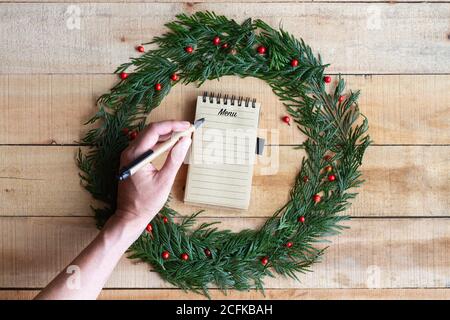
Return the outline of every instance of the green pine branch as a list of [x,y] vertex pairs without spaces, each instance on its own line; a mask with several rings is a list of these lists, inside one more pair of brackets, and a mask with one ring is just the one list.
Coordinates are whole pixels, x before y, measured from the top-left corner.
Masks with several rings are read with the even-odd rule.
[[[152,234],[145,232],[129,249],[130,257],[148,262],[168,282],[180,288],[208,295],[208,288],[214,286],[224,291],[229,289],[246,290],[253,288],[264,290],[263,277],[277,274],[297,279],[298,273],[311,272],[311,266],[319,261],[325,249],[321,243],[345,229],[342,222],[350,218],[341,213],[348,208],[356,193],[349,192],[363,183],[359,169],[364,153],[370,142],[367,119],[360,114],[357,103],[359,92],[345,91],[345,82],[340,77],[333,93],[328,93],[323,80],[325,65],[302,40],[298,40],[285,31],[274,29],[261,20],[246,19],[242,24],[211,12],[199,12],[192,15],[178,14],[177,20],[166,24],[168,32],[150,41],[158,47],[118,67],[117,73],[128,72],[129,76],[97,100],[99,110],[86,124],[96,126],[87,133],[82,142],[91,148],[86,152],[79,152],[77,159],[83,184],[93,197],[104,202],[106,206],[94,209],[98,227],[102,226],[115,211],[117,187],[116,175],[121,151],[128,145],[127,135],[123,133],[123,128],[140,131],[145,127],[148,114],[157,107],[175,83],[169,77],[176,72],[183,84],[195,83],[200,86],[203,82],[229,75],[258,78],[267,82],[286,107],[297,127],[307,138],[300,147],[307,153],[301,161],[301,168],[290,192],[290,200],[257,230],[244,230],[237,233],[219,229],[215,222],[196,225],[197,213],[177,223],[179,214],[166,205],[152,223]],[[325,166],[330,166],[337,180],[329,182]],[[222,44],[226,43],[229,47],[213,46],[212,39],[219,35]],[[262,45],[268,49],[265,55],[257,54],[256,47]],[[190,255],[187,262],[179,258],[182,252]],[[161,255],[166,249],[171,257],[165,261]],[[321,194],[321,202],[313,202],[313,195]],[[297,67],[291,67],[290,62],[294,57],[299,63]],[[157,91],[153,88],[159,82],[164,89]],[[170,223],[163,223],[160,216],[168,217]],[[184,51],[188,45],[194,49],[192,53]],[[297,220],[302,216],[305,220],[304,224]],[[260,263],[265,256],[267,265]],[[210,257],[204,253],[206,249],[210,251]],[[292,243],[291,247],[285,247],[288,242]],[[339,103],[340,96],[346,97]]]

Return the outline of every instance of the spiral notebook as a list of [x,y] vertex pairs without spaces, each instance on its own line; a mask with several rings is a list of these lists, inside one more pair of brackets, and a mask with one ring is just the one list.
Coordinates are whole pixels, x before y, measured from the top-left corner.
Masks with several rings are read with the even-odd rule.
[[205,124],[194,133],[192,146],[189,158],[189,163],[184,201],[192,203],[242,209],[248,209],[250,199],[255,153],[257,146],[257,132],[259,120],[260,104],[254,99],[224,95],[219,95],[204,93],[202,97],[198,95],[197,100],[195,119],[205,118]]

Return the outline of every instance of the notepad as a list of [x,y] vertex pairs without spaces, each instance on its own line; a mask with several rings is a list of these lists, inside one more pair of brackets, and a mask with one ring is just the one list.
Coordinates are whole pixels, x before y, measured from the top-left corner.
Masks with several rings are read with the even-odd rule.
[[206,118],[203,126],[194,132],[192,146],[189,158],[189,163],[184,201],[191,203],[241,209],[248,209],[250,200],[254,161],[260,110],[260,104],[253,99],[226,95],[205,94],[197,98],[196,112],[195,119]]

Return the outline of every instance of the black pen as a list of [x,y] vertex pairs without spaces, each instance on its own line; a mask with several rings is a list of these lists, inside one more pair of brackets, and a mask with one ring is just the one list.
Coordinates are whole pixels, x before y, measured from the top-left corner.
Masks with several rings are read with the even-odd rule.
[[131,176],[147,164],[151,162],[166,151],[173,147],[179,140],[181,138],[189,135],[193,132],[205,122],[205,117],[195,121],[187,130],[174,133],[169,140],[163,142],[156,147],[145,152],[129,164],[121,169],[118,176],[118,180],[124,180]]

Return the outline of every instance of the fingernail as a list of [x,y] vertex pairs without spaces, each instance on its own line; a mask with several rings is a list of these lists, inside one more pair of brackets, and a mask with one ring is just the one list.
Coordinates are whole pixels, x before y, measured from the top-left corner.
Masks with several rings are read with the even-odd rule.
[[174,160],[176,160],[183,161],[188,150],[190,145],[191,139],[187,137],[183,137],[178,143],[172,150],[171,154]]
[[182,124],[187,127],[188,126],[189,126],[192,124],[188,121],[183,121]]
[[184,141],[182,141],[185,146],[186,144],[186,148],[188,148],[190,145],[192,141],[190,137],[183,137],[182,140]]

